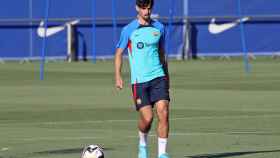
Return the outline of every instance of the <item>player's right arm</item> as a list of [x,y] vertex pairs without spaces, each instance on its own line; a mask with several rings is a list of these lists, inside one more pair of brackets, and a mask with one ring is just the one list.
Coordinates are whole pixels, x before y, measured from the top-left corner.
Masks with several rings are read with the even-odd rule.
[[128,43],[128,36],[127,32],[126,27],[122,30],[119,42],[117,43],[115,55],[115,87],[119,90],[121,90],[123,87],[123,81],[121,72],[122,70],[122,59],[123,61],[122,55],[124,51],[127,47]]
[[117,48],[115,54],[115,87],[119,90],[121,90],[123,87],[123,82],[121,73],[122,67],[122,54],[124,50],[125,49],[119,48]]

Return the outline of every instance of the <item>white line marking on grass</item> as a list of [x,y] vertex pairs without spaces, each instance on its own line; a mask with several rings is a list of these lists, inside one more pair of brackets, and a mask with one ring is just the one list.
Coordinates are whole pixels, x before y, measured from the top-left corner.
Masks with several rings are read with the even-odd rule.
[[212,119],[232,119],[239,118],[237,119],[242,118],[242,119],[251,118],[276,118],[280,117],[280,115],[276,114],[274,115],[262,115],[246,116],[247,115],[239,116],[209,116],[203,117],[205,116],[199,117],[187,117],[175,118],[171,119],[173,118],[169,119],[172,121],[173,119],[173,121],[180,120],[191,120],[200,119],[204,120],[205,118],[205,120]]
[[[25,123],[1,123],[0,126],[3,125],[12,124],[31,125],[64,125],[81,124],[85,124],[104,123],[114,123],[137,122],[137,120],[92,120],[90,121],[65,121],[47,122],[38,122],[34,123],[34,122],[29,123],[23,122]],[[280,115],[276,114],[272,114],[274,115],[260,115],[248,116],[244,115],[230,116],[213,116],[189,117],[184,117],[174,118],[170,118],[170,121],[187,120],[201,120],[220,119],[236,119],[234,118],[241,119],[260,118],[276,118],[280,117]]]
[[[219,135],[224,134],[224,135],[227,133],[210,132],[204,132],[206,133],[198,132],[183,133],[179,133],[175,132],[177,133],[169,133],[170,136],[194,136],[209,135]],[[138,135],[134,136],[127,136],[127,138],[138,138]],[[149,137],[155,137],[158,135],[156,134],[149,134]]]
[[[213,119],[226,119],[243,118],[259,118],[259,117],[263,118],[280,117],[280,115],[276,114],[274,115],[266,115],[248,116],[217,116],[195,117],[186,117],[174,118],[170,118],[170,121],[185,120],[193,120],[200,119],[204,120]],[[99,123],[109,123],[122,122],[120,123],[127,122],[136,122],[139,120],[98,120],[94,121],[66,121],[60,122],[62,121],[56,122],[44,122],[39,124],[43,124],[47,125],[64,124],[75,124],[75,123],[79,124],[83,123],[81,124]]]
[[1,151],[6,151],[10,149],[7,147],[3,147],[5,148],[1,148]]
[[92,121],[67,121],[51,122],[44,122],[40,124],[44,124],[46,125],[61,124],[75,124],[75,123],[79,124],[83,123],[81,124],[97,123],[108,123],[123,122],[137,122],[137,120],[96,120]]
[[[68,140],[81,140],[98,139],[106,139],[110,138],[111,140],[110,136],[108,137],[76,137],[72,136],[74,137],[48,137],[32,138],[26,138],[20,139],[18,140],[25,141],[51,141]],[[205,133],[197,132],[199,133],[194,132],[196,133],[170,133],[170,136],[183,136],[200,135],[211,135],[224,134],[222,133]],[[124,138],[138,138],[138,135],[136,134],[134,135],[127,136],[117,137],[121,139]],[[149,134],[150,137],[158,136],[156,134]]]
[[49,141],[64,140],[81,140],[96,139],[103,139],[107,137],[76,137],[72,136],[74,137],[48,137],[32,138],[26,138],[20,139],[18,140],[27,141]]
[[[70,140],[83,140],[100,139],[111,139],[111,136],[105,137],[99,136],[101,137],[78,137],[72,136],[74,137],[49,137],[31,138],[27,138],[19,139],[17,140],[26,141],[53,141]],[[205,135],[203,136],[218,135],[226,135],[231,136],[229,135],[234,134],[236,133],[234,132],[192,132],[186,133],[175,132],[168,134],[171,136],[200,136]],[[138,135],[136,133],[135,135],[124,136],[120,136],[116,138],[118,139],[137,138],[138,138]],[[237,134],[248,133],[253,134],[264,133],[261,131],[256,131],[252,132],[239,132],[235,134]],[[154,133],[152,133],[148,135],[150,136],[148,137],[155,137],[158,135]]]

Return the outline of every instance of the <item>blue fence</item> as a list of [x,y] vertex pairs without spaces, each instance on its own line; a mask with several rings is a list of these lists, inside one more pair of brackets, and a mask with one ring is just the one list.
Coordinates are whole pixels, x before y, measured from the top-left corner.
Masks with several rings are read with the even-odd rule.
[[[241,55],[243,52],[240,37],[240,20],[244,20],[246,43],[249,51],[256,54],[267,55],[279,52],[280,48],[278,41],[280,34],[280,0],[241,0],[241,17],[238,13],[238,5],[236,0],[213,0],[209,1],[201,0],[168,0],[155,3],[153,15],[159,18],[166,26],[167,31],[173,32],[168,37],[168,52],[169,56],[181,56],[183,53],[190,52],[197,55],[214,56],[221,55]],[[47,57],[65,58],[67,51],[67,38],[66,23],[79,19],[79,23],[75,24],[77,53],[81,57],[93,57],[94,55],[98,58],[111,58],[114,54],[115,43],[119,36],[122,27],[136,16],[134,0],[122,0],[120,1],[108,0],[101,1],[87,0],[80,1],[76,0],[48,0],[50,1],[48,30],[57,30],[47,36],[46,53]],[[42,21],[44,20],[45,0],[3,0],[0,6],[0,58],[12,59],[29,58],[40,58],[42,51]],[[92,30],[93,19],[95,19],[96,28],[94,34]],[[93,35],[96,35],[96,41],[93,41]],[[190,47],[185,48],[186,44],[190,44]],[[245,18],[249,16],[249,20]],[[93,16],[95,12],[96,17]]]
[[[233,55],[238,55],[242,54],[241,32],[238,20],[244,19],[244,29],[246,42],[248,51],[257,54],[265,55],[274,53],[280,50],[280,45],[278,44],[278,38],[280,34],[279,25],[280,27],[280,1],[276,0],[240,0],[241,6],[241,18],[238,12],[238,0],[213,0],[209,1],[201,0],[189,0],[189,4],[188,15],[197,19],[193,24],[193,33],[196,40],[194,46],[193,51],[198,54],[207,56],[224,54]],[[219,32],[213,33],[216,30],[226,25],[223,24],[232,24],[232,27],[226,27]],[[210,17],[216,17],[216,22],[212,22],[213,30],[209,29],[212,20],[214,19]],[[249,17],[249,19],[244,18],[242,17]]]

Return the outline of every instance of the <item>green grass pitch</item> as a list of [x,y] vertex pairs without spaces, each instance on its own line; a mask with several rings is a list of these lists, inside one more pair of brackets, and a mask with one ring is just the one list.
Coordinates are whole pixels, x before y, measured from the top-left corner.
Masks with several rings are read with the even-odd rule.
[[[114,88],[113,61],[99,61],[95,64],[88,63],[69,63],[59,62],[46,64],[45,81],[39,81],[39,63],[20,64],[13,62],[8,62],[0,65],[0,158],[78,158],[83,146],[87,144],[99,144],[105,147],[105,158],[137,158],[137,152],[137,113],[135,112],[131,96],[131,89],[129,85],[129,69],[127,63],[124,64],[124,70],[125,88],[118,93]],[[229,158],[233,157],[240,158],[280,158],[280,60],[264,59],[258,59],[251,62],[252,70],[250,74],[245,74],[243,61],[236,59],[230,61],[207,59],[203,61],[170,61],[171,87],[171,95],[172,99],[170,119],[171,127],[168,151],[172,158]],[[150,156],[155,158],[157,151],[155,127],[156,127],[156,119],[149,137]]]

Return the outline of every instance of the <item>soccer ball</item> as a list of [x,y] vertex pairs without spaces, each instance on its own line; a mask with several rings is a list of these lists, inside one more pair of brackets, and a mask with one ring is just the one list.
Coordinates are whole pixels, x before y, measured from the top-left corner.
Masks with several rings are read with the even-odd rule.
[[89,145],[85,147],[82,152],[81,157],[82,158],[104,158],[104,153],[102,148],[97,145]]

